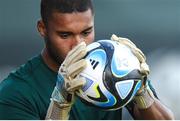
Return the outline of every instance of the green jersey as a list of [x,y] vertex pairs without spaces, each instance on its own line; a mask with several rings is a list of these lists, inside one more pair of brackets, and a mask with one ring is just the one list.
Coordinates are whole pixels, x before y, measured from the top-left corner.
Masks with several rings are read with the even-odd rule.
[[[0,83],[0,120],[11,119],[20,119],[27,120],[25,119],[31,120],[36,119],[41,120],[45,119],[48,107],[50,103],[50,99],[51,95],[56,83],[57,77],[57,73],[56,73],[49,69],[47,65],[44,62],[41,56],[42,55],[40,55],[30,60],[15,71],[10,73],[9,76]],[[100,120],[107,119],[112,120],[119,119],[119,121],[122,117],[122,111],[121,109],[114,111],[106,111],[93,107],[86,105],[83,103],[77,98],[70,112],[70,119],[82,119],[87,120],[89,119],[94,120],[92,119]],[[130,103],[126,106],[127,108],[133,117],[132,109],[133,111],[133,103]]]
[[[33,119],[45,119],[45,118],[50,101],[50,98],[56,82],[57,74],[48,68],[48,66],[44,63],[42,58],[40,54],[39,56],[35,57],[27,62],[25,65],[23,65],[15,71],[10,73],[9,76],[0,83],[0,119],[24,119],[24,120],[28,119],[32,120]],[[83,103],[77,98],[74,105],[73,106],[70,113],[70,119],[102,119],[100,120],[107,119],[121,119],[121,110],[111,111],[104,111],[97,108],[88,106]]]

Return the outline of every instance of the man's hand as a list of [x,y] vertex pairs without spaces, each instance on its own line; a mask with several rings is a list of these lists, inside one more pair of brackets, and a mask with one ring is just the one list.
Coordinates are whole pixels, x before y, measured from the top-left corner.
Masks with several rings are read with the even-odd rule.
[[111,40],[115,41],[124,45],[128,46],[136,57],[137,57],[140,63],[140,72],[142,75],[142,80],[143,78],[142,82],[143,80],[142,86],[137,93],[133,100],[139,109],[146,109],[150,107],[153,103],[154,102],[154,98],[155,98],[151,90],[148,85],[147,80],[147,76],[148,76],[150,72],[148,64],[146,62],[146,58],[143,52],[138,48],[136,46],[133,42],[126,38],[118,37],[117,36],[113,34],[111,38]]
[[78,89],[79,89],[84,85],[85,81],[83,77],[79,77],[78,73],[79,74],[86,66],[86,62],[85,59],[82,59],[86,54],[87,53],[86,46],[85,42],[83,42],[78,45],[72,50],[69,52],[64,61],[61,65],[59,69],[58,74],[57,86],[58,90],[62,92],[65,100],[65,102],[69,103],[70,102],[74,99],[72,98],[71,100],[71,95],[73,98],[74,92]]
[[117,36],[113,34],[111,38],[111,40],[115,41],[124,45],[128,46],[136,57],[137,57],[140,63],[140,72],[144,75],[142,76],[146,76],[146,78],[149,73],[150,72],[149,67],[146,62],[146,58],[143,52],[138,48],[136,46],[133,42],[126,38],[118,37]]
[[49,107],[48,112],[46,116],[46,119],[66,120],[67,120],[69,116],[68,114],[70,110],[73,103],[75,91],[79,89],[85,84],[85,80],[84,78],[79,76],[78,74],[86,67],[86,61],[83,59],[82,59],[86,54],[87,53],[86,46],[85,42],[82,42],[71,50],[66,57],[64,61],[61,65],[58,72],[58,76],[56,85],[52,94],[51,101],[51,103]]

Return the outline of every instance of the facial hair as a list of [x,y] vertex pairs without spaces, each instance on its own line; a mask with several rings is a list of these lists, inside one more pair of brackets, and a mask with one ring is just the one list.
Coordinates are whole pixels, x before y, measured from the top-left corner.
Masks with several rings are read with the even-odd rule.
[[49,55],[53,60],[55,62],[60,65],[61,65],[64,60],[63,57],[62,58],[60,54],[58,54],[58,52],[53,45],[50,40],[49,37],[46,37],[45,40],[47,50]]

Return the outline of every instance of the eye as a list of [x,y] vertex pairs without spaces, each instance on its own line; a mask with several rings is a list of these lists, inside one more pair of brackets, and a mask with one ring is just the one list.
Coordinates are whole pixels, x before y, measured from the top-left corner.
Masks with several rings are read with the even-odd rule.
[[63,39],[67,39],[70,35],[70,33],[59,33],[59,36]]
[[82,35],[86,37],[87,36],[93,31],[91,30],[86,31],[82,32]]

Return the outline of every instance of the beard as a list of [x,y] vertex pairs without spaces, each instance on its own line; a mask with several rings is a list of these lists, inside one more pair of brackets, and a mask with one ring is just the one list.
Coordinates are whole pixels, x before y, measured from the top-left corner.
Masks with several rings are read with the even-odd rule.
[[64,60],[64,58],[60,55],[62,54],[59,54],[55,47],[53,45],[48,37],[46,37],[45,40],[47,51],[49,55],[52,59],[53,61],[60,65],[61,65]]

